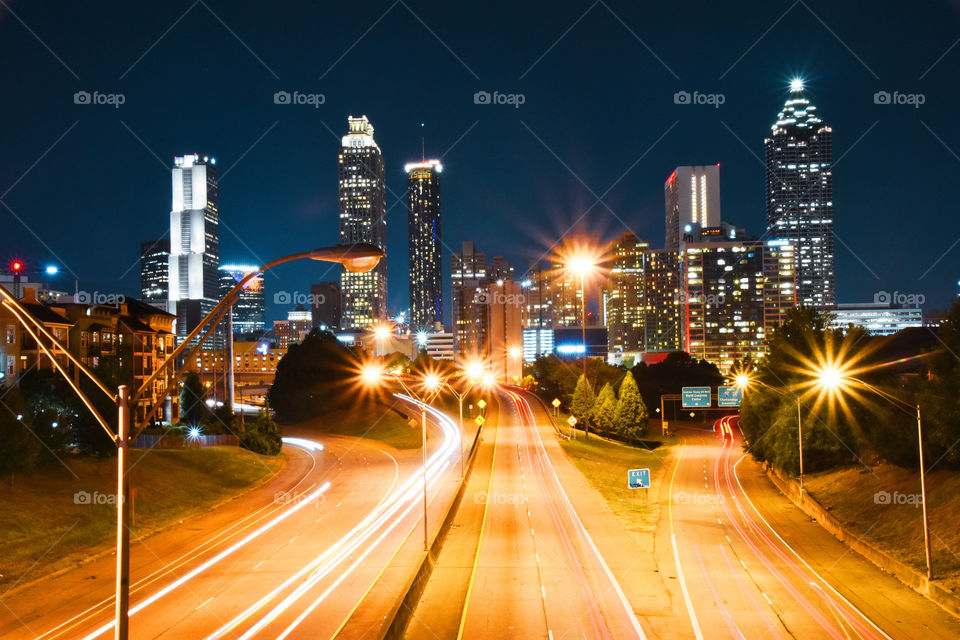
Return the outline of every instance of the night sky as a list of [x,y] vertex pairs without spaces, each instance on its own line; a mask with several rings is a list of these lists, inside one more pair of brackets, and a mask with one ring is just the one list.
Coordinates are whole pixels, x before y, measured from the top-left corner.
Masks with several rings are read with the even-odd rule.
[[[443,158],[444,273],[449,288],[449,254],[468,238],[489,255],[504,255],[522,272],[570,227],[604,241],[630,229],[660,248],[664,233],[663,181],[675,165],[721,163],[722,217],[758,236],[765,230],[763,144],[795,74],[807,80],[807,95],[834,132],[834,201],[839,302],[870,302],[877,291],[924,294],[928,311],[945,307],[954,299],[960,271],[960,195],[956,187],[960,168],[956,78],[960,60],[960,3],[712,2],[481,3],[375,2],[29,2],[0,0],[0,44],[4,126],[0,167],[0,259],[23,258],[30,265],[61,264],[60,288],[138,294],[140,244],[169,232],[170,170],[174,154],[214,154],[220,171],[221,262],[258,262],[337,241],[337,152],[348,114],[369,116],[387,165],[389,303],[393,311],[407,306],[407,233],[404,162],[420,159],[422,136],[429,156]],[[301,263],[267,276],[268,319],[283,317],[271,298],[277,290],[309,292],[309,282],[336,277],[319,263]],[[320,107],[274,104],[280,90],[325,95]],[[473,104],[475,91],[523,94],[522,106]],[[724,95],[720,107],[674,104],[675,91]],[[122,106],[74,104],[76,91],[123,94]],[[874,104],[877,91],[923,94],[923,105]]]

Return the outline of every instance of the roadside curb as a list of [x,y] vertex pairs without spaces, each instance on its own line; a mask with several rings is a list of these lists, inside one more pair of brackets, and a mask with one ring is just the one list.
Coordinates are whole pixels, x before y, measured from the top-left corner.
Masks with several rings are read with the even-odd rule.
[[445,540],[466,490],[473,469],[473,465],[484,428],[478,428],[465,463],[465,470],[456,493],[449,505],[443,521],[431,541],[429,551],[423,553],[418,568],[406,583],[396,601],[385,617],[384,622],[376,636],[377,640],[399,640],[403,637],[417,604],[422,596],[429,580]]
[[896,577],[900,582],[926,597],[952,615],[960,618],[960,597],[935,582],[931,582],[926,576],[905,563],[894,558],[845,528],[841,522],[806,492],[801,493],[798,482],[785,476],[765,463],[762,470],[779,491],[802,511],[835,537],[886,573]]

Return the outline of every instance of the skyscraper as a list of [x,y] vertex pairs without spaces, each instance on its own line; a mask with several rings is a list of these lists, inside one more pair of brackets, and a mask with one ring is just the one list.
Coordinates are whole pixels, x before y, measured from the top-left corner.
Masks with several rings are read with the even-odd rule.
[[404,169],[408,175],[408,209],[410,301],[410,325],[412,329],[432,328],[435,322],[443,322],[442,290],[441,215],[440,175],[443,167],[438,160],[425,160],[421,162],[407,164]]
[[487,286],[491,281],[490,268],[486,260],[486,254],[477,252],[473,242],[463,241],[461,254],[454,253],[451,257],[451,280],[453,328],[456,351],[462,354],[476,356],[484,352],[488,341],[488,319],[485,306],[488,296]]
[[[239,293],[237,301],[233,306],[233,333],[248,334],[265,329],[265,307],[264,278],[262,273],[253,277]],[[249,274],[258,272],[261,267],[250,265],[225,265],[220,267],[220,298],[224,296],[239,282]]]
[[644,305],[643,294],[644,254],[649,248],[649,243],[637,239],[636,235],[628,232],[623,234],[613,245],[609,281],[604,294],[604,307],[609,340],[608,349],[610,353],[640,352],[644,350]]
[[168,275],[169,267],[170,241],[167,237],[141,243],[141,296],[143,300],[167,302],[169,296],[169,279]]
[[195,154],[175,157],[172,173],[172,208],[170,218],[169,297],[178,317],[177,333],[180,341],[212,310],[218,299],[219,287],[218,270],[219,264],[218,199],[217,173],[214,158]]
[[695,225],[704,228],[717,226],[721,223],[719,164],[702,166],[678,166],[668,177],[664,185],[666,223],[665,248],[674,250],[678,248],[684,234],[690,232]]
[[[357,118],[350,116],[348,120],[349,132],[343,137],[338,162],[339,192],[339,239],[341,244],[370,243],[386,251],[385,189],[383,156],[373,137],[374,130],[366,116]],[[386,260],[382,259],[374,269],[366,273],[341,272],[342,329],[351,330],[367,328],[386,315]]]
[[339,329],[341,321],[341,290],[339,284],[333,281],[324,281],[310,285],[311,301],[311,307],[313,327],[326,331]]
[[832,182],[832,129],[817,116],[816,107],[805,98],[802,80],[796,79],[791,84],[789,96],[772,129],[772,136],[765,139],[766,153],[767,233],[770,238],[787,240],[795,247],[797,268],[797,303],[822,308],[833,308],[835,301]]
[[676,249],[648,250],[645,255],[644,274],[644,332],[645,352],[669,352],[681,350],[681,287],[680,256]]

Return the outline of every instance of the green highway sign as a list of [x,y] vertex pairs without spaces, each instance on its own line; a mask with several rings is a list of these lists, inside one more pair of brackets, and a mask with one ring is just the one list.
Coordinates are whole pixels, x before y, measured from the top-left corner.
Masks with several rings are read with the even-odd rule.
[[707,408],[711,407],[711,387],[683,387],[681,396],[683,408]]
[[645,488],[650,488],[650,471],[649,467],[644,469],[636,469],[628,470],[628,487],[632,489]]
[[718,386],[718,407],[737,407],[741,406],[743,394],[742,389],[736,386]]

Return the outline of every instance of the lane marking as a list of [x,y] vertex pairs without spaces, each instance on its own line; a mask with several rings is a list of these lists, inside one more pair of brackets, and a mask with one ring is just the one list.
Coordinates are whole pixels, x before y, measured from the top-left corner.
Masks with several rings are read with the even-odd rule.
[[686,445],[681,444],[670,480],[669,491],[670,500],[668,506],[673,553],[679,581],[681,586],[682,593],[694,633],[697,640],[703,640],[703,636],[692,602],[685,579],[679,556],[673,516],[673,490],[677,469],[679,468],[684,449]]

